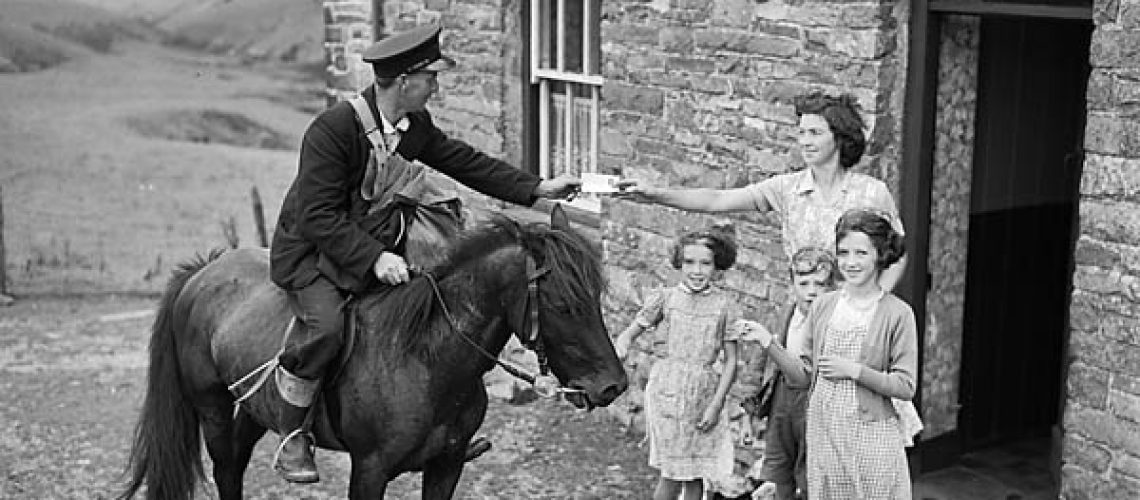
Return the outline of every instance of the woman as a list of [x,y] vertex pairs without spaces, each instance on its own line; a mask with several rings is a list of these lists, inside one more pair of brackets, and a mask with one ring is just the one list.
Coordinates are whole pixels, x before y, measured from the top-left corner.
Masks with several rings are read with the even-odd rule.
[[[893,228],[902,235],[903,230],[892,195],[882,181],[850,170],[861,158],[865,149],[864,123],[859,113],[854,97],[848,94],[835,97],[816,91],[796,98],[794,104],[799,120],[797,144],[808,169],[777,175],[742,188],[726,189],[690,189],[654,187],[633,178],[618,182],[619,197],[645,201],[683,209],[706,212],[723,212],[756,210],[762,212],[775,211],[781,215],[783,246],[789,259],[800,248],[807,246],[835,249],[834,232],[835,224],[844,212],[853,208],[873,208],[889,214]],[[892,291],[905,269],[905,256],[881,274],[880,284],[885,290]]]

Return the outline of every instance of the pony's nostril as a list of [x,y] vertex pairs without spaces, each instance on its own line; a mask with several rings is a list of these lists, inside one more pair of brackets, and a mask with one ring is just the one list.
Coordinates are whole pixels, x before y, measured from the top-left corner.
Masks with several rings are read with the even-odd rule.
[[618,398],[624,392],[628,385],[624,383],[622,384],[616,384],[607,386],[601,393],[603,400],[607,403],[611,402]]

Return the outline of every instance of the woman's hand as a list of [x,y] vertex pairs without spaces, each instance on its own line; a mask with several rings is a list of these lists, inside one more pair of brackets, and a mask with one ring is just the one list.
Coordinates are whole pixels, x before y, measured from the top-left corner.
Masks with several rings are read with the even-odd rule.
[[637,179],[621,179],[614,185],[619,190],[611,196],[623,199],[652,202],[656,201],[659,190],[645,182]]
[[697,430],[701,432],[707,432],[714,428],[718,421],[722,408],[721,404],[714,404],[707,407],[697,425]]
[[820,375],[829,380],[857,379],[861,369],[861,365],[857,362],[841,357],[829,355],[821,355],[818,360],[816,368]]

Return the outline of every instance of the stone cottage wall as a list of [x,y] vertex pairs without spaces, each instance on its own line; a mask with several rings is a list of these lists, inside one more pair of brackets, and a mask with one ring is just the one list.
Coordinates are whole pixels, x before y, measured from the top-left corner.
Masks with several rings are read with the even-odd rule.
[[[738,187],[802,167],[793,148],[796,123],[792,98],[810,88],[855,94],[864,109],[871,139],[867,157],[855,169],[885,179],[897,193],[901,82],[907,2],[845,2],[781,0],[676,0],[651,2],[609,1],[603,3],[602,40],[604,84],[600,169],[662,185],[721,188]],[[625,326],[650,289],[677,282],[667,258],[672,241],[681,230],[697,228],[725,219],[629,202],[608,200],[603,204],[602,231],[613,292],[606,305],[615,333]],[[740,214],[732,217],[742,249],[737,267],[730,271],[723,285],[738,296],[749,317],[771,324],[779,308],[789,302],[786,267],[775,216],[768,214]],[[660,340],[647,332],[631,356],[634,383],[622,409],[631,423],[639,422],[641,390],[653,361],[661,354]],[[733,392],[746,393],[759,376],[754,368],[743,373],[744,384]]]
[[926,297],[926,319],[922,396],[924,424],[923,438],[929,439],[957,429],[958,403],[966,279],[966,266],[977,91],[978,51],[980,19],[976,16],[947,16],[941,27],[938,83],[936,103],[934,158],[930,215],[928,268],[931,276],[930,289]]
[[1081,183],[1079,235],[1076,245],[1074,284],[1072,299],[1067,394],[1063,419],[1062,479],[1061,496],[1067,499],[1140,498],[1140,113],[1140,4],[1134,0],[1097,0],[1094,5],[1095,29],[1091,49],[1092,74],[1088,86],[1088,117],[1085,143],[1087,154]]

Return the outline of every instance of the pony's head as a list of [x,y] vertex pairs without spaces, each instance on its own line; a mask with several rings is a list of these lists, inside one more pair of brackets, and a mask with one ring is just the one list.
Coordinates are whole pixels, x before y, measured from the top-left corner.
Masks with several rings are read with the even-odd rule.
[[588,408],[608,405],[626,390],[628,383],[626,373],[615,352],[601,313],[601,297],[605,283],[599,250],[579,234],[571,229],[564,211],[557,204],[552,212],[550,225],[534,224],[519,226],[517,235],[524,252],[524,276],[528,285],[523,300],[511,299],[512,303],[504,304],[510,326],[525,344],[545,356],[551,370],[563,386],[580,391],[568,394],[567,399],[577,406]]
[[[454,301],[453,308],[467,310],[484,319],[495,318],[494,324],[514,332],[525,344],[542,352],[549,368],[564,387],[578,390],[566,396],[575,406],[589,408],[608,405],[628,387],[626,372],[615,352],[601,314],[601,297],[605,284],[600,251],[586,239],[570,228],[564,212],[556,206],[550,224],[540,223],[522,224],[503,217],[495,217],[484,227],[467,231],[451,246],[448,257],[432,271],[442,290]],[[400,293],[383,307],[361,307],[369,313],[369,325],[390,330],[397,353],[417,354],[421,359],[438,360],[448,345],[459,345],[469,356],[480,357],[469,345],[457,342],[454,327],[448,327],[428,279],[416,279],[387,293]],[[371,300],[384,300],[375,294]]]

